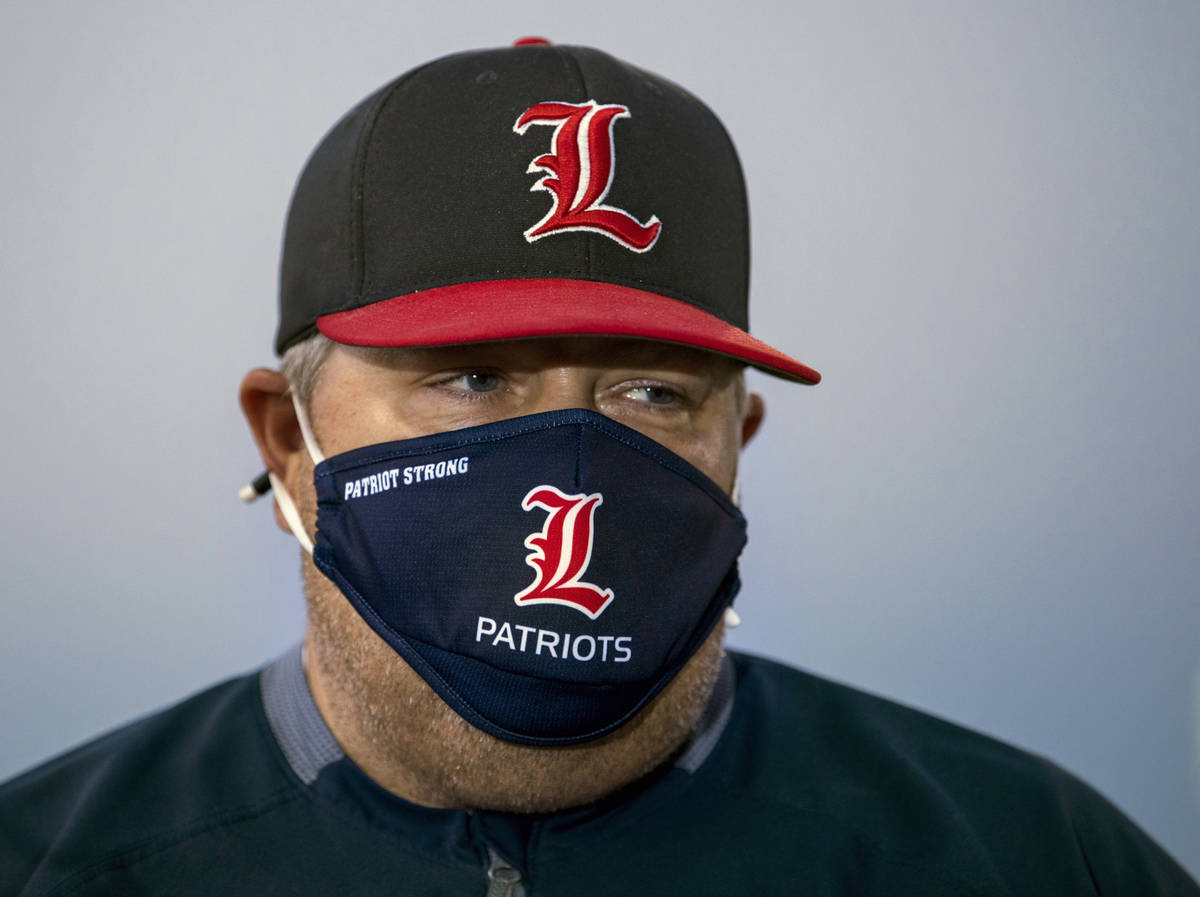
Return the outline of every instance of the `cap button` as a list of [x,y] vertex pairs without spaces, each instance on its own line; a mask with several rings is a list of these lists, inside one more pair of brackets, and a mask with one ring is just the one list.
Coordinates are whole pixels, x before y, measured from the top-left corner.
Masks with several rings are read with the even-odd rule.
[[513,47],[537,45],[548,45],[552,42],[543,37],[535,36],[528,36],[519,38],[513,42]]

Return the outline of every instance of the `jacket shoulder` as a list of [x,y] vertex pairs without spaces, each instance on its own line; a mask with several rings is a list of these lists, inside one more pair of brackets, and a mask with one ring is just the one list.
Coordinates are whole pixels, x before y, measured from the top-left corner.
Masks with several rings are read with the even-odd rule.
[[[824,819],[830,827],[877,853],[920,867],[982,869],[1016,893],[1033,893],[1054,886],[1061,893],[1091,893],[1094,885],[1103,893],[1200,894],[1189,876],[1129,818],[1090,786],[1044,757],[914,708],[773,661],[737,654],[736,720],[722,745],[724,773],[736,787],[759,793],[783,812]],[[1054,857],[1050,870],[1039,858]]]
[[160,844],[188,837],[190,833],[277,800],[293,787],[262,710],[257,673],[223,682],[163,710],[112,731],[48,761],[0,785],[0,895],[38,893]]

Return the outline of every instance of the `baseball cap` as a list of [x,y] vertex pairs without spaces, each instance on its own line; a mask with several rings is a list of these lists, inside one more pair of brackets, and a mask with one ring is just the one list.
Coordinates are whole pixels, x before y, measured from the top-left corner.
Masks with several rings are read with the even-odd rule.
[[318,330],[336,342],[366,346],[428,346],[561,335],[626,336],[673,342],[725,354],[785,379],[816,384],[818,372],[748,334],[749,239],[745,186],[736,151],[721,122],[699,99],[675,83],[590,48],[526,39],[512,47],[464,52],[434,60],[393,80],[353,108],[324,137],[300,173],[289,210],[282,253],[277,353]]

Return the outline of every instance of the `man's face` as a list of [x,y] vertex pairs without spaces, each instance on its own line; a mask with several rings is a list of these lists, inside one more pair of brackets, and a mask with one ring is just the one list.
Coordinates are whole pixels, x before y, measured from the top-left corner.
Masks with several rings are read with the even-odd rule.
[[369,444],[423,436],[551,410],[583,408],[599,412],[646,435],[692,463],[728,492],[732,485],[749,409],[738,364],[713,354],[676,345],[632,339],[579,337],[527,340],[431,348],[375,349],[335,346],[325,362],[309,405],[314,431],[326,456]]
[[[309,416],[322,453],[329,456],[367,445],[422,436],[547,411],[579,407],[596,411],[643,433],[693,464],[726,491],[732,490],[740,448],[762,421],[761,398],[746,395],[739,364],[714,354],[675,345],[634,339],[577,337],[537,339],[433,348],[373,349],[334,345],[321,368],[309,402]],[[647,773],[668,758],[691,732],[717,679],[723,632],[721,624],[668,687],[628,724],[603,739],[569,747],[537,748],[503,742],[467,725],[370,628],[306,554],[303,560],[309,616],[306,650],[309,681],[321,711],[349,755],[376,781],[402,796],[427,805],[515,811],[549,811],[598,799]],[[274,408],[275,427],[282,450],[267,460],[284,477],[311,534],[316,512],[311,462],[294,434],[295,420],[284,426],[290,404],[281,393],[263,404]],[[254,376],[267,384],[269,372],[253,372],[243,387],[243,403],[262,447],[273,425],[260,423],[245,393]]]

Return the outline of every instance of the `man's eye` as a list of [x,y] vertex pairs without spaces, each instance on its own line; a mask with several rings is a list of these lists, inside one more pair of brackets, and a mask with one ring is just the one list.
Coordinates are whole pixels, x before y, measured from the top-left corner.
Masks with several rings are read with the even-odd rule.
[[500,377],[493,373],[475,371],[458,376],[451,383],[472,392],[484,393],[496,390],[500,384]]
[[628,390],[627,394],[636,400],[657,405],[669,405],[678,401],[678,395],[671,390],[660,386],[640,386]]

